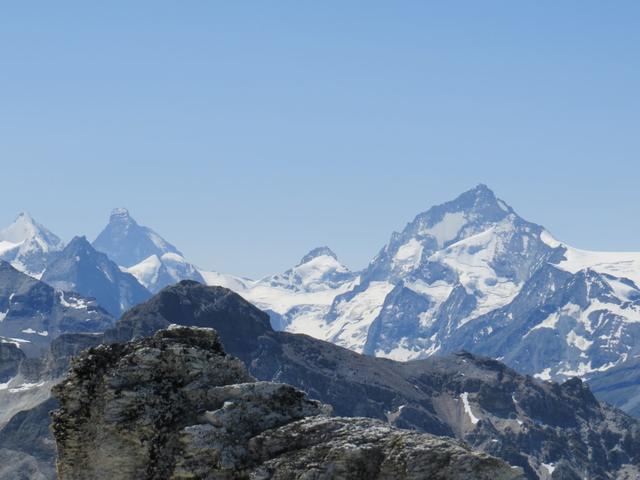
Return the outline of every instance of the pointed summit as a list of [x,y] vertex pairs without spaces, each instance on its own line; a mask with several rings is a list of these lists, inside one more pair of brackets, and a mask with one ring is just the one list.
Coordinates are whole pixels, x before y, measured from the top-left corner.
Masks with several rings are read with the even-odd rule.
[[309,252],[302,258],[298,264],[298,266],[302,265],[316,258],[323,256],[327,256],[332,258],[338,260],[337,256],[329,247],[325,246],[320,246],[322,247],[317,247],[313,249]]
[[43,226],[35,221],[29,213],[25,212],[21,212],[10,226],[0,232],[0,241],[4,241],[14,243],[18,243],[37,238],[43,241],[44,244],[61,249],[63,245],[59,237],[58,237]]
[[84,296],[95,298],[100,306],[116,317],[129,308],[149,298],[150,294],[131,274],[121,271],[119,267],[104,254],[95,250],[84,236],[77,236],[72,239],[62,252],[56,255],[42,275],[42,280],[57,289],[76,292]]
[[81,253],[85,254],[89,254],[95,251],[87,239],[83,234],[82,236],[75,236],[67,245],[64,250],[65,252],[69,252],[77,254]]
[[119,265],[126,267],[131,267],[154,255],[161,257],[165,254],[171,253],[183,256],[179,250],[151,229],[140,225],[132,218],[128,210],[124,208],[116,208],[111,213],[109,222],[93,243],[94,248],[106,254]]
[[0,232],[0,259],[10,262],[14,268],[33,276],[39,276],[46,266],[48,257],[52,252],[61,251],[64,245],[61,239],[36,221],[27,212],[21,212],[10,226]]
[[121,207],[117,208],[115,208],[111,211],[110,218],[110,222],[116,221],[129,220],[134,222],[135,224],[135,220],[131,217],[128,209]]
[[204,283],[204,279],[196,267],[185,260],[182,254],[177,248],[151,229],[138,224],[126,208],[115,208],[111,213],[109,223],[92,244],[95,249],[104,253],[131,274],[146,288],[155,293],[166,286],[186,279]]
[[512,208],[503,201],[497,198],[493,191],[484,184],[478,184],[477,186],[461,194],[453,200],[444,203],[433,207],[417,216],[416,219],[429,225],[433,225],[439,222],[448,214],[460,214],[475,222],[490,223],[500,221],[508,215],[515,213]]

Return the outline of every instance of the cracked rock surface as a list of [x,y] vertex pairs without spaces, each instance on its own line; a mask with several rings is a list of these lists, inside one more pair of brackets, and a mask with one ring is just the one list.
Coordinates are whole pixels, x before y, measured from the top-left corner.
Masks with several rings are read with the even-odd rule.
[[522,473],[498,459],[472,451],[451,440],[395,428],[375,419],[330,417],[330,408],[289,385],[272,382],[257,382],[247,372],[241,361],[225,353],[213,329],[173,327],[146,338],[123,344],[102,345],[88,350],[74,361],[69,376],[52,391],[61,405],[53,414],[53,429],[58,451],[57,467],[59,479],[257,479],[520,479]]

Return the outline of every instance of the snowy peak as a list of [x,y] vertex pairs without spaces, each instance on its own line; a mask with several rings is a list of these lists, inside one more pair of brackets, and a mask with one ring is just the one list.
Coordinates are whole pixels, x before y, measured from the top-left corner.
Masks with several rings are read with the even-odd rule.
[[499,222],[509,215],[515,214],[512,208],[497,198],[493,192],[485,185],[481,184],[476,187],[462,194],[453,200],[434,207],[416,216],[413,222],[408,225],[403,233],[411,232],[419,235],[433,237],[436,241],[436,248],[443,248],[456,241],[479,232],[488,226]]
[[186,261],[182,256],[175,253],[166,253],[159,257],[155,254],[151,256],[134,266],[124,269],[135,277],[146,288],[152,292],[156,293],[166,286],[176,283],[182,280],[193,280],[205,284],[205,280],[196,267]]
[[116,208],[111,213],[109,223],[92,244],[96,249],[105,253],[125,270],[135,276],[139,282],[152,292],[157,292],[166,286],[184,280],[206,281],[195,266],[187,262],[179,250],[150,228],[140,225],[135,221],[126,208]]
[[339,262],[335,253],[327,247],[317,247],[304,256],[299,264],[283,273],[262,279],[259,283],[289,290],[307,292],[314,292],[334,289],[353,279],[355,275],[345,266]]
[[36,236],[38,229],[35,222],[29,214],[25,212],[23,212],[18,215],[13,224],[0,232],[0,239],[15,243],[19,243],[29,238]]
[[[336,298],[327,317],[337,334],[330,340],[360,352],[366,347],[368,353],[404,360],[434,354],[455,330],[485,314],[511,302],[525,283],[540,266],[558,253],[540,237],[544,229],[519,217],[506,203],[498,199],[486,185],[479,185],[453,200],[434,207],[418,215],[401,232],[392,234],[390,241],[373,260],[362,274],[361,281],[353,290]],[[359,325],[357,335],[348,326]]]
[[337,261],[338,260],[337,256],[329,247],[325,246],[320,246],[322,247],[317,247],[313,249],[302,258],[298,264],[298,266],[302,265],[311,261],[318,257],[325,256],[331,257]]
[[106,254],[118,264],[124,267],[131,267],[145,260],[153,255],[160,257],[167,253],[173,253],[182,256],[180,251],[150,228],[139,225],[125,208],[116,208],[111,213],[109,222],[93,243],[94,248]]
[[60,238],[37,222],[28,214],[24,212],[19,214],[14,223],[0,232],[0,258],[11,263],[17,269],[33,276],[39,276],[45,268],[50,254],[61,250],[64,246]]
[[0,232],[0,241],[8,242],[18,244],[27,241],[33,240],[37,242],[43,250],[47,251],[52,250],[59,250],[63,247],[63,243],[57,236],[40,224],[35,221],[28,213],[22,212],[10,226]]
[[[484,185],[480,185],[450,201],[434,207],[418,215],[400,232],[394,232],[389,242],[371,262],[363,276],[368,281],[390,280],[394,283],[412,276],[434,275],[424,270],[433,255],[457,244],[482,234],[487,238],[483,245],[473,246],[469,251],[479,252],[483,247],[492,248],[496,254],[508,255],[515,252],[522,254],[525,249],[550,250],[549,246],[540,239],[540,233],[543,229],[522,219],[504,202],[498,199],[492,191]],[[489,240],[499,234],[503,238],[499,250],[495,250],[496,243]],[[441,269],[437,276],[450,275]],[[487,254],[486,259],[496,256]]]

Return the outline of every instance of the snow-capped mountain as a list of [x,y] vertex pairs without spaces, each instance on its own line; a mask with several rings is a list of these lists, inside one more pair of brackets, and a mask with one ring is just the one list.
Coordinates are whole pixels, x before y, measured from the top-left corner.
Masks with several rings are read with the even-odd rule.
[[298,292],[317,292],[337,289],[348,282],[353,280],[354,275],[349,269],[339,262],[336,254],[327,246],[315,248],[305,255],[296,266],[283,273],[264,278],[258,284]]
[[4,261],[0,261],[0,343],[11,343],[19,348],[28,356],[38,356],[47,350],[50,342],[63,333],[93,333],[102,332],[114,325],[115,319],[111,316],[94,301],[71,292],[57,291],[45,283],[20,272]]
[[63,250],[53,257],[49,265],[42,275],[42,280],[59,290],[76,292],[87,297],[95,298],[100,306],[116,317],[120,316],[124,311],[150,297],[151,293],[140,284],[133,275],[123,271],[103,253],[96,251],[84,237],[75,237]]
[[[75,239],[64,251],[52,254],[53,259],[42,278],[55,286],[97,298],[99,303],[116,315],[150,295],[138,282],[154,292],[184,278],[228,287],[270,314],[274,328],[311,335],[369,355],[409,360],[462,349],[499,358],[520,371],[546,379],[562,380],[575,374],[588,379],[620,366],[638,355],[635,339],[640,333],[640,253],[594,252],[579,250],[557,241],[541,226],[525,220],[483,184],[452,200],[419,214],[389,241],[362,272],[350,272],[327,247],[315,248],[287,271],[257,281],[200,269],[186,261],[178,249],[149,228],[140,226],[125,209],[113,210],[109,223],[93,244],[119,263],[119,268],[81,239]],[[60,249],[61,242],[26,216],[3,233],[3,243],[20,244],[30,238],[45,239],[41,251]]]
[[93,247],[97,250],[104,253],[129,273],[136,277],[143,286],[152,292],[156,292],[166,286],[185,279],[194,280],[204,283],[204,279],[197,268],[186,261],[182,253],[174,246],[150,228],[138,224],[131,216],[128,210],[120,207],[112,211],[109,222],[93,243]]
[[13,267],[38,279],[46,267],[50,255],[61,250],[64,246],[63,242],[53,233],[38,223],[27,213],[19,214],[14,223],[0,232],[0,259],[11,263]]
[[[480,185],[455,199],[421,213],[399,233],[393,233],[389,242],[362,273],[341,277],[334,285],[321,283],[322,301],[308,301],[313,293],[313,278],[299,273],[301,266],[238,290],[243,296],[271,313],[274,326],[293,332],[306,333],[359,352],[401,360],[408,360],[464,349],[502,359],[517,370],[546,379],[563,380],[571,376],[589,377],[621,364],[637,352],[636,339],[640,337],[640,253],[602,253],[577,250],[554,239],[543,227],[524,220],[486,186]],[[334,255],[321,255],[323,262],[336,262]],[[303,272],[314,271],[302,261]]]
[[209,285],[225,286],[239,293],[245,298],[269,313],[273,324],[276,329],[321,336],[326,327],[324,319],[334,298],[348,289],[357,281],[357,276],[341,263],[334,252],[326,246],[313,249],[301,259],[296,266],[280,274],[266,277],[258,281],[254,281],[210,272],[202,272]]
[[445,345],[447,351],[469,349],[501,359],[520,371],[534,375],[542,379],[564,379],[575,376],[590,378],[595,372],[603,372],[640,353],[640,290],[632,280],[597,272],[589,267],[574,274],[547,263],[523,287],[519,295],[509,304],[485,315],[454,332]]
[[540,239],[543,228],[522,219],[507,204],[500,200],[483,184],[451,201],[420,214],[399,233],[393,233],[390,240],[361,275],[361,282],[356,288],[335,299],[327,319],[331,326],[328,339],[345,347],[370,354],[400,359],[420,358],[437,352],[446,338],[459,327],[488,312],[507,304],[516,296],[523,284],[539,266],[553,257],[556,251]]
[[114,262],[124,267],[131,267],[153,255],[160,257],[166,253],[174,253],[182,256],[181,252],[175,247],[149,228],[138,224],[131,216],[128,210],[124,208],[116,208],[111,213],[108,223],[92,244],[95,249],[108,255]]

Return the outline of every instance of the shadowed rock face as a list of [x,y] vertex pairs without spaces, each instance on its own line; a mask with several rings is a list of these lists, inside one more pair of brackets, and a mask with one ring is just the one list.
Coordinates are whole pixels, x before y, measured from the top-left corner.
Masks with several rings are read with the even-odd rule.
[[[102,332],[115,324],[115,320],[93,300],[70,292],[55,291],[52,287],[15,269],[9,264],[0,260],[0,344],[8,343],[17,346],[28,357],[39,357],[47,353],[52,340],[65,333]],[[0,383],[5,382],[0,371]],[[0,351],[0,362],[5,358]]]
[[100,305],[113,316],[118,317],[129,308],[149,298],[152,294],[141,285],[133,275],[122,271],[115,263],[104,254],[94,249],[84,237],[75,237],[64,249],[53,257],[42,276],[42,281],[60,290],[72,291],[88,297],[95,298]]
[[276,479],[328,478],[341,479],[511,479],[520,477],[520,473],[498,459],[466,450],[452,441],[396,429],[376,420],[329,417],[330,407],[308,399],[304,393],[288,385],[270,382],[256,382],[246,371],[241,361],[225,354],[214,330],[175,327],[157,332],[153,337],[124,344],[114,344],[90,349],[74,361],[69,377],[53,389],[61,407],[53,413],[53,430],[58,450],[58,475],[61,480],[106,478],[113,479],[155,479],[182,478],[241,479],[247,478]]

